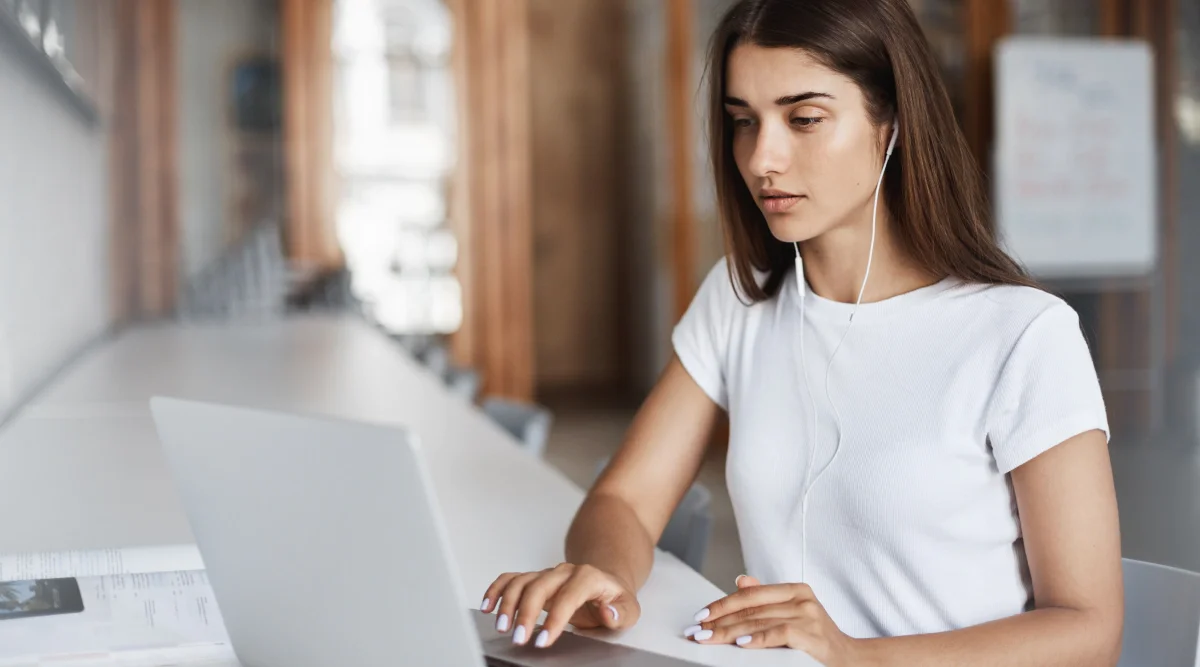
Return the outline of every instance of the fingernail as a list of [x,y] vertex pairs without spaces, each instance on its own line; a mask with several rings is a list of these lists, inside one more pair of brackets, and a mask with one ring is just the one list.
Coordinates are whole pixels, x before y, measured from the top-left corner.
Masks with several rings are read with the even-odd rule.
[[703,630],[697,633],[692,637],[698,641],[704,641],[710,639],[714,634],[712,630]]
[[702,627],[699,625],[690,626],[683,631],[684,637],[690,637],[701,631]]
[[735,579],[735,586],[740,586],[740,581],[743,577],[747,576],[743,574],[742,575],[738,575]]
[[509,618],[507,614],[500,614],[497,621],[496,625],[496,629],[501,632],[507,632],[509,628]]
[[490,599],[485,598],[482,602],[480,607],[480,611],[486,611],[490,604]]
[[613,617],[613,621],[615,622],[619,620],[619,613],[615,606],[611,605],[606,605],[611,612]]
[[511,641],[515,644],[524,644],[526,637],[526,631],[524,626],[517,626],[515,630]]
[[542,648],[546,647],[549,641],[549,634],[547,630],[542,630],[538,635],[534,645],[538,648]]
[[711,611],[707,608],[704,608],[695,615],[694,620],[698,623],[704,620],[709,617]]
[[744,646],[748,644],[752,641],[752,636],[741,636],[736,639],[735,642],[738,646]]

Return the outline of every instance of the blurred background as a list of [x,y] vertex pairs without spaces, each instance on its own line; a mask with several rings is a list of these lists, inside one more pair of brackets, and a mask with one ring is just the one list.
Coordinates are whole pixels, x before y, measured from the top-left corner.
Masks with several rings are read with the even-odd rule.
[[[371,323],[578,483],[586,486],[618,445],[635,409],[670,356],[669,331],[723,248],[706,154],[703,63],[708,37],[731,0],[0,0],[0,411],[8,414],[95,340],[130,323],[166,318],[210,323],[336,311]],[[1200,4],[1192,0],[911,0],[939,59],[962,127],[994,191],[1000,235],[1037,276],[1079,310],[1107,396],[1126,556],[1200,570],[1200,265],[1190,257],[1200,251]],[[723,477],[724,429],[718,429],[697,486],[706,547],[686,559],[726,589],[743,566]]]

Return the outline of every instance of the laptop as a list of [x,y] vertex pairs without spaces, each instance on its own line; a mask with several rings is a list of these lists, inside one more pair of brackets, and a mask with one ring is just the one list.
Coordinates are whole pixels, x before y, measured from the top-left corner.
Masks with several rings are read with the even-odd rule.
[[465,595],[453,568],[448,539],[427,473],[409,432],[397,428],[155,397],[150,405],[167,463],[199,547],[234,650],[244,667],[393,667],[397,665],[452,665],[502,667],[542,667],[548,665],[585,665],[591,667],[677,667],[695,664],[567,633],[549,649],[513,645],[509,636],[494,631],[494,616],[461,607]]

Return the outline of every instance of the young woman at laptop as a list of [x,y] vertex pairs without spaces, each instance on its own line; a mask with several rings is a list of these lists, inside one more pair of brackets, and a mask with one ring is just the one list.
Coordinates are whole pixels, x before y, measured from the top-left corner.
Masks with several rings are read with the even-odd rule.
[[[997,245],[980,174],[959,129],[933,55],[906,0],[743,0],[728,11],[711,44],[711,155],[729,255],[711,271],[673,335],[675,355],[641,409],[622,448],[584,501],[566,539],[566,562],[543,572],[502,574],[486,592],[483,606],[518,643],[552,644],[566,626],[621,628],[639,621],[638,591],[651,572],[654,545],[698,471],[718,410],[729,412],[727,479],[748,571],[735,593],[700,610],[686,635],[703,644],[734,644],[749,649],[791,646],[828,665],[1021,666],[1114,665],[1119,657],[1123,602],[1117,510],[1108,454],[1106,413],[1092,361],[1074,310],[1038,287]],[[541,611],[548,611],[544,634],[530,636]]]

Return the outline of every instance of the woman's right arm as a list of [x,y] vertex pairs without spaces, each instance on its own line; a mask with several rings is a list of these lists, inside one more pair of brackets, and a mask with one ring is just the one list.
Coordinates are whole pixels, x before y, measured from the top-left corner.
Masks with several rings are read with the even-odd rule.
[[[578,627],[629,627],[641,616],[636,594],[649,576],[654,558],[654,548],[673,512],[696,477],[703,458],[710,433],[720,409],[700,388],[674,356],[635,418],[622,447],[586,497],[567,534],[566,562],[542,572],[504,574],[486,592],[483,611],[499,611],[498,630],[512,630],[518,644],[532,639],[541,645],[551,645],[569,622]],[[543,636],[529,637],[542,610],[548,611]]]

